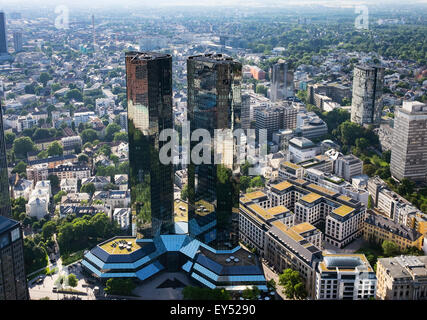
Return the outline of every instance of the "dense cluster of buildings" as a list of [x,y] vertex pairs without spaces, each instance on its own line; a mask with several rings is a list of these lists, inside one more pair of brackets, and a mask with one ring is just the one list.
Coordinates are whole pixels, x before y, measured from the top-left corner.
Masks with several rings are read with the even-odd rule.
[[[120,51],[118,43],[132,49],[128,40],[120,42],[109,35],[93,47],[93,57],[70,60],[57,51],[48,56],[43,52],[26,52],[27,42],[20,30],[13,30],[13,42],[16,61],[10,71],[19,72],[19,64],[28,67],[36,60],[41,64],[33,78],[52,68],[51,79],[30,94],[31,82],[3,81],[0,90],[6,100],[7,115],[0,115],[0,299],[28,299],[23,258],[23,236],[19,222],[4,218],[10,211],[4,128],[20,135],[35,127],[58,129],[56,137],[34,140],[38,151],[26,154],[26,179],[15,174],[11,180],[11,195],[26,199],[26,215],[40,220],[55,210],[60,218],[105,213],[130,235],[110,239],[85,252],[82,264],[88,273],[100,279],[131,277],[143,281],[164,270],[186,272],[191,279],[206,287],[240,291],[255,285],[263,291],[268,290],[260,258],[265,259],[278,273],[287,268],[299,271],[310,299],[427,299],[425,257],[404,256],[379,259],[376,273],[363,254],[334,254],[325,250],[326,245],[340,250],[361,236],[366,241],[381,243],[386,240],[394,242],[401,251],[413,247],[426,249],[427,215],[388,188],[383,180],[363,175],[363,162],[353,154],[343,155],[334,141],[322,140],[329,130],[326,122],[295,96],[297,91],[307,90],[307,102],[324,111],[342,109],[351,111],[351,121],[364,125],[380,126],[384,121],[383,105],[398,106],[403,101],[390,94],[384,94],[384,87],[398,89],[399,74],[386,74],[384,65],[395,63],[381,60],[381,66],[371,65],[372,57],[359,53],[330,52],[324,57],[312,56],[313,65],[301,65],[293,70],[287,61],[280,59],[267,71],[257,66],[265,57],[240,50],[238,37],[220,36],[217,42],[192,32],[173,40],[174,55],[149,52],[167,47],[171,38],[146,35],[138,42],[142,52],[132,51],[108,55],[108,66],[99,66],[100,56],[94,51],[102,49]],[[173,165],[161,163],[158,156],[166,142],[158,138],[162,130],[180,126],[188,120],[192,129],[205,128],[213,135],[215,129],[250,129],[267,130],[268,156],[257,164],[267,184],[245,193],[239,193],[239,166],[235,153],[224,146],[222,162],[218,164],[190,164],[177,170]],[[407,91],[401,108],[396,108],[391,151],[391,174],[399,181],[406,178],[420,183],[427,181],[427,109],[425,104],[413,101],[420,93]],[[123,133],[128,131],[129,143],[113,141],[89,144],[77,132],[90,127],[101,141],[105,136],[108,123],[118,123]],[[130,160],[129,175],[96,175],[97,167],[107,168]],[[0,61],[9,59],[4,14],[0,12]],[[54,141],[63,147],[63,155],[39,159],[39,151],[46,151]],[[351,57],[362,63],[354,68],[352,90],[349,76],[342,70]],[[53,206],[52,175],[58,178],[60,190],[65,194]],[[219,49],[252,62],[245,66],[224,54],[201,54]],[[93,105],[78,99],[69,99],[74,87],[86,97],[94,96]],[[80,40],[70,35],[70,48],[79,49]],[[332,75],[333,80],[313,81],[315,75]],[[185,188],[188,194],[185,201],[176,199]],[[277,57],[286,48],[273,48],[272,54]],[[88,156],[89,161],[79,161],[80,150]],[[126,78],[120,65],[125,60]],[[93,192],[80,192],[90,185]],[[185,223],[176,218],[187,214]],[[97,152],[102,148],[113,157]],[[367,210],[370,196],[373,210]],[[253,250],[248,252],[239,242]]]

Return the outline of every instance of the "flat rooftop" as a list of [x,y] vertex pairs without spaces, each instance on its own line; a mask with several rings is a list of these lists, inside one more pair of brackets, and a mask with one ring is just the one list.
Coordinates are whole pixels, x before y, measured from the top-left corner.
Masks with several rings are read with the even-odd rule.
[[185,202],[179,199],[176,199],[174,202],[174,220],[175,222],[188,221],[188,203]]
[[374,272],[364,254],[323,254],[324,258],[322,262],[319,265],[321,271],[330,272],[336,272],[338,268],[339,272],[352,272],[356,271],[356,267],[360,271]]
[[323,187],[312,183],[307,186],[309,187],[327,195],[332,197],[339,194],[339,193],[324,187]]
[[332,212],[336,214],[344,217],[345,216],[355,211],[355,209],[345,205],[341,205],[341,206],[333,210]]
[[204,216],[208,215],[213,212],[215,211],[215,209],[214,205],[204,200],[200,200],[195,202],[195,212],[197,215]]
[[208,54],[204,54],[192,56],[188,57],[188,60],[192,60],[208,62],[219,63],[229,63],[236,62],[233,58],[227,55],[220,53],[206,53]]
[[[120,255],[126,254],[130,254],[142,248],[141,247],[136,241],[136,238],[128,238],[124,237],[122,238],[118,237],[120,238],[115,238],[107,242],[100,245],[98,246],[102,249],[111,255],[122,254]],[[121,249],[119,245],[121,243],[126,243],[126,244],[130,243],[131,245],[130,250],[127,249],[125,244]]]
[[293,186],[293,184],[291,184],[291,183],[287,181],[283,181],[283,182],[273,185],[271,187],[276,189],[277,190],[282,191],[287,189]]
[[286,166],[296,170],[301,168],[301,166],[290,162],[289,161],[285,161],[281,163],[282,166]]
[[351,198],[347,196],[343,195],[342,195],[337,198],[344,201],[351,201]]
[[314,193],[310,193],[306,195],[299,199],[302,200],[308,203],[312,203],[321,198],[322,198],[322,196],[318,194]]
[[0,234],[11,229],[19,224],[17,221],[1,216],[0,217]]
[[292,226],[290,229],[295,232],[301,235],[302,234],[309,231],[313,230],[317,230],[317,228],[311,224],[307,222],[303,222],[305,223],[302,223]]
[[261,191],[253,191],[255,192],[248,193],[247,192],[244,196],[249,199],[252,200],[260,199],[268,196],[263,192]]
[[274,216],[266,211],[266,210],[261,207],[257,204],[252,204],[247,207],[249,208],[254,211],[254,212],[265,220],[269,220],[274,218]]
[[[201,246],[199,249],[201,253],[211,260],[216,262],[224,266],[257,266],[258,262],[256,256],[250,252],[245,250],[242,248],[231,254],[230,253],[226,254],[216,254],[205,248]],[[233,258],[233,262],[227,262],[226,260],[230,258],[231,256],[238,259],[237,263]]]
[[290,212],[290,210],[284,206],[280,205],[281,206],[277,206],[266,209],[267,212],[272,215],[277,215],[285,213]]
[[173,57],[169,54],[165,54],[156,52],[145,52],[129,51],[131,52],[126,52],[126,57],[132,57],[132,61],[137,60],[147,60],[166,59],[171,58]]

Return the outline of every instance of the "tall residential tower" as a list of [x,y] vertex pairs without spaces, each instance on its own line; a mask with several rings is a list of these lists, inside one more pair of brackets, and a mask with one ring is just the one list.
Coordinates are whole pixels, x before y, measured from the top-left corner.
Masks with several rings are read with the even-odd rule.
[[[225,152],[214,148],[214,137],[216,129],[229,129],[231,133],[235,129],[241,128],[241,93],[242,65],[231,58],[221,54],[205,54],[187,58],[188,99],[187,111],[191,132],[200,129],[208,130],[212,139],[211,143],[210,164],[205,163],[195,164],[192,158],[188,170],[189,210],[189,235],[216,248],[228,249],[237,245],[237,223],[240,167],[236,159],[236,151],[232,142]],[[225,155],[219,164],[214,162],[215,152]],[[192,141],[192,150],[198,142]]]
[[370,124],[379,125],[381,121],[381,116],[383,104],[382,99],[384,80],[384,68],[377,66],[356,66],[354,69],[353,84],[351,115],[351,121],[361,125]]
[[133,234],[136,234],[135,221],[138,228],[138,235],[145,237],[153,237],[163,234],[173,233],[173,176],[173,168],[172,164],[165,165],[160,162],[159,151],[166,142],[159,141],[160,132],[164,129],[173,129],[172,108],[172,55],[147,52],[126,52],[126,60],[127,95],[128,111],[129,150],[130,173],[129,178],[133,219]]
[[6,55],[8,54],[7,45],[6,26],[5,12],[0,12],[0,55]]
[[406,178],[415,181],[423,181],[427,182],[427,105],[420,102],[408,101],[404,101],[402,107],[397,109],[394,126],[393,135],[393,142],[391,156],[390,168],[392,176],[399,180]]
[[283,100],[290,97],[294,97],[294,75],[292,71],[288,69],[288,64],[284,60],[280,59],[277,63],[272,66],[272,73],[270,97],[273,102],[275,102],[279,100]]
[[1,102],[0,105],[0,216],[10,217],[10,209],[9,189],[8,172],[8,168],[6,158],[6,150],[4,134],[2,112]]

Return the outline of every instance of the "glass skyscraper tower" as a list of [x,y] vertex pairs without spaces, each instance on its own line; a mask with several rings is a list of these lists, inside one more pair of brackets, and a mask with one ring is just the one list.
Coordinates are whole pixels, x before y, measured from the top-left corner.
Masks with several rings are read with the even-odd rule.
[[[208,130],[212,138],[211,142],[210,163],[195,164],[192,158],[188,170],[188,213],[189,235],[217,249],[228,249],[238,244],[237,223],[240,168],[236,158],[236,149],[234,143],[214,146],[215,129],[227,129],[231,131],[240,128],[242,65],[231,58],[220,54],[205,54],[187,58],[187,67],[188,95],[187,112],[191,133],[200,128]],[[214,163],[215,152],[223,155],[220,163]],[[199,141],[191,141],[191,150],[199,143]]]
[[126,65],[129,144],[129,161],[130,165],[129,180],[131,195],[133,233],[137,232],[138,237],[153,237],[163,234],[173,233],[173,164],[165,165],[160,162],[159,151],[166,142],[159,141],[160,132],[165,129],[173,129],[172,104],[172,55],[147,52],[126,52]]
[[10,204],[9,191],[8,170],[6,156],[6,150],[3,124],[2,111],[1,102],[0,105],[0,216],[10,217],[10,210],[11,212]]
[[6,54],[8,53],[7,48],[7,44],[6,27],[5,14],[4,12],[0,12],[0,55],[2,54]]

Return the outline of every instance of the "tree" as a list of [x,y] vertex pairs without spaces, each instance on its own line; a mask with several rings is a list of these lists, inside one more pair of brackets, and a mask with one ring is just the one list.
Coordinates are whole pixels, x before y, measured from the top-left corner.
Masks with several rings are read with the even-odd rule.
[[415,187],[415,183],[412,181],[406,178],[403,178],[401,182],[397,189],[399,194],[403,196],[412,194]]
[[109,123],[105,130],[105,141],[113,141],[113,140],[115,133],[116,133],[120,132],[121,128],[118,124],[114,123],[111,123],[110,125]]
[[50,182],[52,191],[53,190],[57,190],[59,188],[60,184],[60,182],[58,176],[54,175],[50,175],[49,174],[48,179]]
[[251,165],[248,161],[244,161],[246,162],[241,166],[241,174],[244,176],[248,176],[249,174],[249,169],[251,166]]
[[43,87],[45,87],[48,81],[52,79],[50,75],[48,73],[44,72],[43,71],[40,75],[39,80],[43,85]]
[[58,192],[54,197],[54,203],[57,204],[59,203],[64,195],[68,195],[66,194],[68,193],[62,190]]
[[368,200],[368,209],[372,209],[374,208],[373,199],[371,195],[369,195]]
[[13,132],[6,132],[5,135],[5,143],[8,145],[13,144],[14,140],[15,140],[16,136]]
[[44,159],[48,158],[49,155],[48,154],[47,150],[44,150],[42,151],[37,154],[37,158],[40,159]]
[[266,87],[262,85],[258,84],[257,86],[256,84],[256,93],[261,94],[265,96],[267,96],[267,91],[268,91],[267,87]]
[[123,162],[119,164],[117,170],[117,174],[129,174],[129,162],[127,161],[125,162]]
[[27,236],[24,240],[24,261],[25,269],[28,274],[41,268],[47,266],[48,262],[48,258],[46,249],[44,247],[41,243],[36,243],[33,238]]
[[374,165],[370,164],[364,164],[363,167],[363,172],[369,176],[371,177],[375,174],[376,170],[376,167]]
[[17,155],[26,156],[27,153],[32,151],[35,149],[35,145],[30,137],[25,136],[25,137],[16,138],[13,144],[13,152]]
[[276,283],[274,279],[269,279],[271,280],[267,281],[267,286],[269,290],[276,290]]
[[388,163],[390,163],[391,157],[391,150],[386,150],[388,151],[383,151],[381,158]]
[[128,134],[125,132],[116,132],[114,135],[114,140],[115,142],[120,141],[127,142],[128,140]]
[[63,148],[61,144],[57,141],[55,141],[49,145],[47,151],[49,156],[62,156],[63,154]]
[[78,157],[78,161],[81,162],[87,163],[89,162],[89,158],[88,155],[84,154],[80,154]]
[[240,181],[240,187],[242,191],[242,192],[246,192],[247,188],[249,188],[250,184],[251,178],[247,176],[241,176]]
[[51,238],[56,231],[56,223],[53,221],[49,221],[45,223],[42,228],[42,235],[45,240],[47,240]]
[[91,196],[95,193],[96,189],[94,184],[93,183],[90,183],[82,185],[81,189],[80,190],[81,193],[87,193],[91,195]]
[[75,275],[71,273],[71,274],[68,275],[68,285],[72,287],[76,287],[78,283],[78,281]]
[[27,166],[25,162],[21,161],[13,168],[12,173],[16,173],[20,174],[22,173],[26,173],[26,168]]
[[346,121],[350,120],[350,113],[345,110],[341,109],[335,109],[329,112],[325,112],[320,114],[321,118],[326,122],[328,128],[328,132],[330,133],[334,130],[339,127],[340,124]]
[[305,299],[307,296],[307,294],[304,283],[303,283],[301,278],[299,272],[289,268],[284,270],[284,271],[279,277],[279,284],[284,287],[284,292],[288,298],[293,299]]
[[72,89],[66,93],[66,99],[71,100],[73,99],[80,102],[83,102],[83,96],[80,90],[76,89]]
[[104,290],[106,293],[114,295],[122,295],[127,296],[131,295],[136,286],[132,279],[126,278],[111,278],[107,280],[105,289]]
[[188,197],[188,184],[185,184],[182,189],[181,192],[181,199],[185,201],[187,201]]
[[254,188],[255,187],[263,187],[264,185],[263,178],[262,180],[261,176],[257,176],[253,178],[252,178],[250,182],[250,187]]
[[243,290],[242,295],[243,298],[250,300],[256,300],[260,292],[259,288],[256,286],[251,287],[253,288],[249,288],[249,287]]
[[82,131],[80,135],[81,135],[82,141],[84,145],[87,142],[94,142],[97,138],[98,140],[98,136],[96,131],[92,129],[86,129]]
[[382,244],[382,248],[385,256],[390,257],[395,256],[400,254],[400,252],[399,248],[395,243],[391,241],[385,240]]

